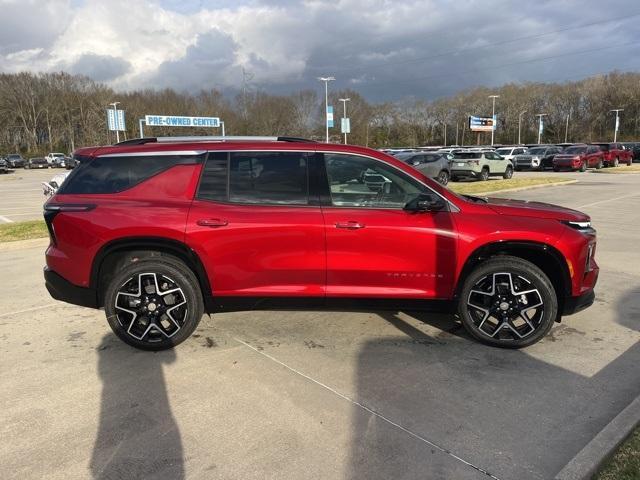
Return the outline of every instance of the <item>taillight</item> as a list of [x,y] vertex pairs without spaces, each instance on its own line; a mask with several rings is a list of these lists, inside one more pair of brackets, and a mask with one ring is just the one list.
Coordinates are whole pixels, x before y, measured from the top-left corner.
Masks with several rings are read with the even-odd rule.
[[66,204],[48,203],[44,205],[44,218],[50,237],[52,243],[56,246],[56,241],[55,230],[53,226],[53,221],[56,215],[62,212],[80,212],[89,211],[95,209],[97,205],[91,204]]

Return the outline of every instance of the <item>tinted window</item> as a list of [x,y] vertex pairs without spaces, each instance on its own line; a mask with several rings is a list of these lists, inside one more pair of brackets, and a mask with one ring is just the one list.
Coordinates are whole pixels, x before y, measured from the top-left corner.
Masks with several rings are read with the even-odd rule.
[[325,162],[330,189],[332,206],[360,207],[403,208],[409,200],[415,198],[417,194],[425,190],[424,186],[409,176],[389,165],[369,158],[349,155],[335,154],[325,154]]
[[564,153],[569,154],[581,154],[586,152],[586,147],[568,147],[564,152]]
[[217,201],[228,201],[227,191],[228,183],[228,160],[229,154],[226,152],[211,152],[208,157],[202,175],[198,191],[197,197],[203,199]]
[[481,153],[477,152],[458,152],[454,154],[454,159],[472,159],[479,158],[481,157]]
[[298,204],[308,204],[308,181],[307,154],[298,152],[235,152],[230,154],[229,167],[229,201],[241,203]]
[[111,157],[99,157],[87,162],[81,163],[69,176],[60,192],[66,194],[93,194],[116,193],[126,190],[155,175],[176,165],[197,163],[205,156],[183,155],[172,155],[170,156],[133,156]]

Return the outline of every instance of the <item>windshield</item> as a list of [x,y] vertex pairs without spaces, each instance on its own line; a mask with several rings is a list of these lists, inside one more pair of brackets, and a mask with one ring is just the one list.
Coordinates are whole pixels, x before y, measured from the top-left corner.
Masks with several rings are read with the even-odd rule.
[[529,150],[528,153],[532,155],[536,155],[545,154],[546,150],[546,148],[533,148]]
[[499,148],[501,149],[497,149],[496,152],[497,153],[501,155],[507,155],[511,154],[512,149],[508,148]]
[[569,154],[581,154],[586,152],[586,147],[568,147],[564,152],[564,153]]
[[480,158],[482,154],[481,152],[458,152],[454,154],[454,159],[469,159]]
[[21,156],[17,154],[11,154],[6,158],[13,159],[17,159],[21,158]]
[[609,151],[610,147],[610,145],[608,144],[592,144],[599,147],[603,150],[605,151]]

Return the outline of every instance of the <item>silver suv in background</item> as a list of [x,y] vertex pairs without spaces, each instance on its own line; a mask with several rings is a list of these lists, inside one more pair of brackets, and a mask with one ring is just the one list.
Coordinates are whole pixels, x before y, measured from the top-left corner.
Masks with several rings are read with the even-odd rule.
[[529,148],[525,154],[517,155],[513,162],[516,170],[527,169],[538,170],[553,169],[553,158],[558,154],[562,153],[562,147],[556,146],[540,146]]
[[501,147],[496,149],[496,153],[508,160],[512,161],[512,164],[515,156],[518,155],[526,154],[528,148],[524,147]]
[[454,154],[454,158],[451,163],[451,180],[455,181],[460,178],[473,178],[485,181],[491,176],[501,176],[506,179],[512,178],[514,169],[512,162],[492,151],[466,151]]
[[426,152],[403,153],[396,155],[396,158],[414,167],[426,176],[434,179],[443,185],[447,185],[451,176],[450,167],[450,161],[446,153]]

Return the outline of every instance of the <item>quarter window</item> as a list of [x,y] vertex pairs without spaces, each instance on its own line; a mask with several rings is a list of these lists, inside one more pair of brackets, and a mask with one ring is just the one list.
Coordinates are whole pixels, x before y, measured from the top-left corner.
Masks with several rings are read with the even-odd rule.
[[391,166],[369,158],[352,155],[334,154],[324,154],[332,205],[342,207],[397,208],[402,208],[412,199],[425,190],[424,186],[409,176]]

